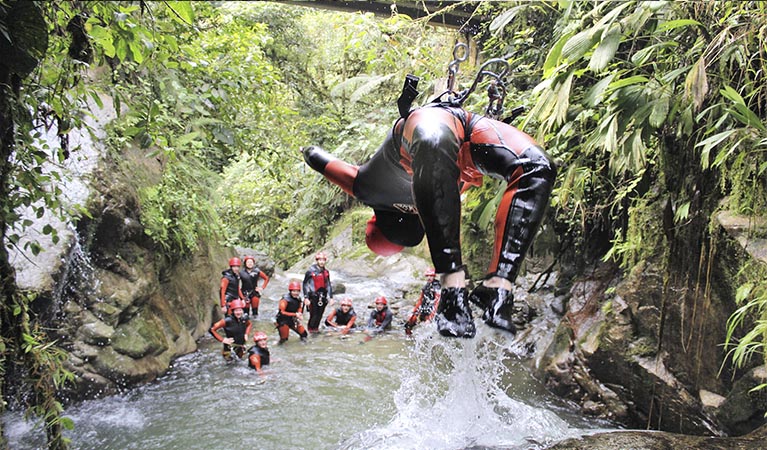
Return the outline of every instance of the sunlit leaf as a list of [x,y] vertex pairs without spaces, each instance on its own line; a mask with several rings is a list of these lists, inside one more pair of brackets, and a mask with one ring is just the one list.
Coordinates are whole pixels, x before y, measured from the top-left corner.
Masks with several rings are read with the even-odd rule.
[[194,20],[194,14],[190,1],[165,1],[166,5],[176,14],[172,14],[173,19],[179,19],[185,23],[189,25],[193,24]]
[[679,19],[663,22],[656,28],[655,32],[660,33],[682,27],[695,26],[701,26],[702,24],[698,21],[691,19]]
[[704,169],[709,167],[709,156],[712,149],[717,147],[721,142],[727,139],[737,131],[736,129],[732,129],[719,133],[718,133],[696,144],[696,147],[702,147],[701,154],[701,165]]
[[708,80],[705,67],[706,63],[704,58],[700,57],[692,67],[685,80],[685,90],[690,97],[696,110],[699,110],[704,101],[709,89]]
[[620,24],[612,24],[604,33],[601,40],[594,51],[589,64],[589,68],[595,72],[599,72],[605,69],[616,53],[622,37],[621,28]]
[[675,209],[674,214],[674,222],[678,224],[688,219],[689,215],[690,202],[689,201],[680,205]]
[[597,36],[593,29],[587,29],[576,34],[567,40],[567,42],[562,46],[561,57],[570,61],[574,61],[580,58],[588,51],[592,48],[597,41]]

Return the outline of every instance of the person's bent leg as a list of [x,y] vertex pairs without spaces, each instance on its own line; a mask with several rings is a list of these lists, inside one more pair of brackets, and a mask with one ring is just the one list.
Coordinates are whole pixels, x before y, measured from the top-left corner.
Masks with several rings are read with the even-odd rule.
[[486,150],[482,155],[474,156],[479,165],[487,165],[488,155],[492,155],[495,170],[506,179],[508,183],[497,212],[495,224],[495,244],[487,280],[474,289],[470,297],[471,301],[486,309],[483,318],[488,325],[514,332],[516,331],[513,318],[514,309],[511,288],[518,274],[524,257],[534,238],[545,212],[555,177],[555,170],[543,151],[538,146],[532,146],[517,154],[506,148],[496,148],[492,151]]
[[291,328],[298,334],[299,334],[301,342],[306,341],[308,334],[305,328],[299,323],[295,325]]
[[[432,259],[436,271],[443,274],[441,299],[435,320],[440,335],[472,338],[476,331],[469,305],[460,245],[460,194],[459,185],[460,171],[457,164],[457,157],[460,145],[456,133],[444,123],[437,109],[424,114],[413,114],[406,125],[404,138],[409,144],[409,152],[412,157],[413,185],[413,195],[428,241]],[[415,126],[410,124],[415,119]]]

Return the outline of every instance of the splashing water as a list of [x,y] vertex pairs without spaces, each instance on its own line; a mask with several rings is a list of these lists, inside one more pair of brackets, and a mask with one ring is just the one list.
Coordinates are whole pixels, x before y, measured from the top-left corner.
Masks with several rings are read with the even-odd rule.
[[[596,425],[565,411],[534,381],[514,355],[504,351],[508,335],[480,326],[478,335],[472,340],[447,340],[438,336],[432,324],[417,329],[409,357],[411,361],[401,372],[403,383],[394,396],[397,413],[389,424],[360,432],[340,447],[346,449],[376,448],[381,449],[424,448],[433,449],[472,448],[541,448],[555,441],[584,432],[570,425],[592,428]],[[561,417],[555,413],[556,408],[563,413]]]

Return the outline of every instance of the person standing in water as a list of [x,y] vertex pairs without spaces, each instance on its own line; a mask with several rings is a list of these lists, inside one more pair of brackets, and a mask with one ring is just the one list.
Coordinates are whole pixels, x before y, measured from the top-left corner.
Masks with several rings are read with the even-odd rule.
[[229,269],[222,272],[222,277],[220,283],[220,305],[222,314],[226,315],[230,310],[229,303],[236,299],[245,299],[241,289],[240,274],[241,259],[234,257],[229,259]]
[[405,331],[407,335],[411,335],[413,329],[417,323],[431,320],[434,316],[438,307],[441,285],[436,279],[436,274],[435,269],[431,268],[426,270],[425,274],[426,280],[426,284],[422,287],[420,295],[414,306],[411,316],[405,325]]
[[[209,328],[209,333],[217,340],[223,343],[223,347],[222,354],[225,360],[230,361],[233,359],[231,354],[233,349],[237,357],[241,358],[244,356],[247,337],[251,330],[252,323],[244,312],[245,303],[239,299],[234,299],[229,303],[230,311],[225,317],[214,324]],[[225,336],[222,336],[216,331],[224,328]]]
[[296,280],[291,280],[288,286],[288,294],[286,294],[280,299],[278,309],[276,320],[276,325],[280,339],[278,344],[282,344],[288,340],[290,329],[298,334],[303,342],[307,337],[307,333],[301,322],[304,303],[301,294],[301,286],[300,282]]
[[328,269],[326,268],[327,258],[324,252],[318,252],[315,256],[316,263],[311,265],[306,272],[303,282],[303,296],[309,300],[309,311],[308,332],[313,333],[318,332],[326,306],[333,300],[333,292]]
[[[267,286],[270,278],[262,271],[255,266],[255,258],[252,256],[245,256],[243,260],[244,268],[239,274],[241,279],[241,288],[246,304],[246,310],[249,306],[251,312],[250,315],[254,320],[257,315],[258,317],[260,300],[263,291]],[[262,280],[261,286],[258,286],[259,279]]]

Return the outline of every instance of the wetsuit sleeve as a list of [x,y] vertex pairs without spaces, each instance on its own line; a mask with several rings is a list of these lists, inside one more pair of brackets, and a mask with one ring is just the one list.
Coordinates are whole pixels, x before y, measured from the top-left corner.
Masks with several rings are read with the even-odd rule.
[[222,277],[220,285],[220,306],[225,308],[226,304],[226,291],[228,287],[229,281],[226,277]]
[[336,309],[333,309],[326,318],[325,323],[327,326],[334,327],[338,327],[339,325],[334,322],[334,321],[336,314]]
[[221,320],[217,322],[209,328],[209,332],[217,341],[222,342],[223,342],[223,337],[215,331],[225,327],[225,320],[221,319],[223,320]]
[[248,324],[245,331],[245,340],[247,343],[247,337],[250,333],[252,329],[252,321],[248,320]]
[[374,328],[375,326],[375,311],[372,311],[367,323],[367,327],[370,328]]
[[263,271],[259,271],[259,279],[260,277],[263,281],[263,283],[261,287],[262,290],[266,289],[267,286],[270,280],[270,279]]
[[412,311],[414,315],[416,314],[422,303],[424,296],[424,292],[422,289],[419,297],[414,306]]
[[286,311],[287,305],[288,304],[286,300],[282,299],[281,299],[279,303],[279,310],[280,314],[285,316],[296,317],[297,313],[292,312],[288,312]]
[[329,299],[332,299],[333,297],[333,292],[332,283],[330,279],[330,275],[328,271],[327,284],[328,284],[327,289],[327,295]]
[[314,292],[314,284],[311,269],[305,273],[302,288],[303,286],[303,293],[304,297],[309,297],[310,294]]
[[261,364],[261,359],[260,355],[256,354],[252,354],[249,356],[249,360],[255,369],[257,373],[261,374],[262,373]]

